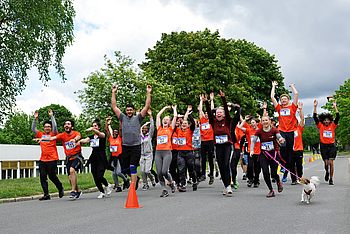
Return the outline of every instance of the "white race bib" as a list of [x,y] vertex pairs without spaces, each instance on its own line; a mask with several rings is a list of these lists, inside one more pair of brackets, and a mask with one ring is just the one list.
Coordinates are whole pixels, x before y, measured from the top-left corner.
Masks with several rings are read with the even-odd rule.
[[332,138],[332,131],[330,131],[324,130],[323,133],[323,137],[326,138]]
[[186,138],[184,137],[182,138],[177,138],[178,140],[178,145],[183,146],[187,145],[186,144]]
[[280,115],[283,116],[290,116],[290,109],[286,108],[285,109],[281,109],[280,111]]
[[208,130],[210,127],[210,125],[208,121],[207,123],[205,123],[201,124],[201,129],[204,130]]
[[264,150],[269,151],[274,150],[274,145],[272,141],[268,142],[265,142],[261,143],[261,149]]
[[178,145],[178,138],[174,137],[172,138],[172,142],[174,145]]
[[193,141],[199,141],[200,140],[200,136],[196,135],[193,136]]
[[110,152],[113,152],[111,153],[116,152],[118,151],[118,146],[110,146]]
[[157,145],[163,144],[167,144],[168,142],[168,136],[167,135],[163,135],[161,136],[157,136]]
[[41,141],[44,142],[49,142],[50,141],[50,137],[52,136],[48,135],[42,135]]
[[71,141],[67,141],[69,142],[65,142],[65,146],[67,150],[70,150],[76,147],[76,143]]
[[90,139],[90,146],[94,148],[95,147],[99,147],[99,138],[93,138],[95,139]]
[[222,135],[218,136],[215,136],[215,140],[217,144],[222,144],[228,142],[228,136],[226,135]]

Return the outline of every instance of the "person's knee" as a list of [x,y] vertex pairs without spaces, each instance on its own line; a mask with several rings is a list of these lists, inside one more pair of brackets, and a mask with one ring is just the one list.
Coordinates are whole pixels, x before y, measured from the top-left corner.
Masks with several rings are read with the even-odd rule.
[[76,173],[75,169],[72,167],[70,167],[69,171],[70,175],[75,175]]

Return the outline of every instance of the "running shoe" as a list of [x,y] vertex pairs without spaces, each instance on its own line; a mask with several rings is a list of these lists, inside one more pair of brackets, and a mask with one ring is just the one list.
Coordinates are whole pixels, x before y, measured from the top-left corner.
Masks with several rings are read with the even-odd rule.
[[173,193],[175,193],[176,187],[175,188],[175,183],[173,180],[171,184],[170,185],[172,194]]
[[227,188],[224,188],[222,194],[222,195],[226,196],[224,195],[227,195]]
[[186,192],[186,187],[185,186],[181,186],[178,188],[179,192]]
[[149,189],[149,185],[148,184],[144,184],[142,188],[143,191],[145,191]]
[[251,187],[253,183],[251,180],[248,180],[247,185],[249,187]]
[[156,185],[156,182],[155,181],[151,181],[153,187],[157,186]]
[[273,190],[270,190],[268,194],[266,196],[267,198],[274,197],[275,197],[275,194]]
[[135,190],[137,190],[139,185],[140,178],[141,177],[137,176],[137,182],[136,180]]
[[76,192],[76,194],[75,199],[79,199],[81,197],[82,193],[82,191],[78,191],[80,192]]
[[297,181],[292,181],[291,185],[297,185]]
[[192,178],[188,178],[190,179],[187,181],[187,184],[192,184],[193,180],[192,182]]
[[281,182],[278,182],[277,184],[278,188],[278,192],[281,193],[283,190],[283,186]]
[[168,197],[169,194],[167,190],[163,190],[160,196],[161,197]]
[[209,185],[212,185],[214,182],[214,177],[212,176],[210,176],[209,183]]
[[76,192],[75,191],[71,191],[70,194],[69,198],[74,199],[76,198]]
[[204,175],[202,175],[200,179],[200,181],[205,181],[206,180],[206,176]]
[[127,179],[128,180],[124,181],[123,188],[123,190],[128,189],[130,186],[130,181]]
[[333,180],[331,177],[329,180],[329,185],[334,185]]
[[45,195],[40,198],[39,197],[39,201],[50,200],[51,199],[50,195]]
[[277,182],[276,181],[275,177],[274,179],[273,177],[271,181],[273,182],[271,183],[273,183]]
[[329,181],[329,172],[327,170],[325,176],[325,181]]
[[253,187],[256,188],[258,188],[260,183],[258,182],[256,183],[254,183]]
[[105,193],[101,192],[100,193],[97,198],[100,199],[104,198],[105,197]]
[[109,183],[109,185],[105,187],[106,195],[110,196],[109,195],[112,193],[112,187]]
[[242,180],[246,180],[247,178],[246,174],[243,174]]
[[215,173],[215,177],[219,177],[219,172],[217,170]]
[[192,184],[193,191],[197,191],[198,185],[198,183],[193,183],[193,186]]
[[62,187],[63,188],[59,190],[59,198],[62,198],[64,195],[64,188]]
[[118,192],[122,192],[122,188],[119,186],[118,186],[115,191]]
[[226,189],[227,193],[226,196],[230,197],[234,194],[233,193],[231,186],[228,186]]
[[282,181],[283,183],[287,182],[287,177],[285,176],[282,177]]

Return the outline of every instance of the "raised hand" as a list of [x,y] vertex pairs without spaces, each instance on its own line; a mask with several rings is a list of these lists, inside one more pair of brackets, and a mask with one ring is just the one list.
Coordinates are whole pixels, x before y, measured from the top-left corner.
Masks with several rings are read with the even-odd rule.
[[317,107],[318,103],[318,102],[315,98],[314,103],[314,107]]
[[117,84],[113,84],[112,88],[112,92],[115,93],[116,93],[118,89],[118,85]]
[[151,93],[152,89],[152,86],[151,85],[147,85],[146,91],[147,93]]
[[214,96],[215,98],[214,93],[215,92],[210,92],[210,96],[209,94],[210,100],[214,100]]
[[48,114],[50,117],[53,116],[53,112],[52,109],[49,109],[48,112]]
[[39,113],[37,110],[34,112],[34,118],[37,119],[38,119]]
[[150,108],[147,112],[148,115],[151,116],[152,116],[152,112]]
[[202,94],[201,93],[200,98],[203,102],[207,101],[207,96],[205,94]]
[[336,101],[335,100],[332,104],[333,108],[336,109],[337,107]]
[[[172,105],[171,107],[174,111],[175,110],[177,109],[177,105],[175,104],[176,105]],[[168,107],[170,108],[170,106]]]
[[106,122],[109,126],[111,123],[112,117],[110,116],[109,115],[106,119]]
[[298,109],[302,110],[303,108],[303,102],[299,101],[298,104]]
[[267,102],[265,100],[262,105],[263,110],[264,109],[267,109]]
[[219,96],[221,97],[225,97],[225,93],[221,90],[219,92]]
[[276,87],[277,85],[278,87],[278,82],[276,81],[272,81],[272,86]]
[[192,105],[188,105],[187,107],[187,111],[190,112],[192,111]]

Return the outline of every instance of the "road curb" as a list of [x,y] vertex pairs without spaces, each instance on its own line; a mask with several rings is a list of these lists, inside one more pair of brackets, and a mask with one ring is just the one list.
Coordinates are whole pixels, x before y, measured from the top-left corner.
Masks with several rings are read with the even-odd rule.
[[[34,195],[32,196],[24,197],[10,198],[0,199],[0,204],[15,202],[20,202],[24,201],[37,200],[44,195]],[[83,191],[83,193],[89,193],[96,192],[98,191],[97,187],[92,187],[94,188],[89,188],[81,191]],[[57,198],[58,196],[58,192],[50,194],[51,198]],[[69,195],[70,191],[65,191],[65,196]]]

